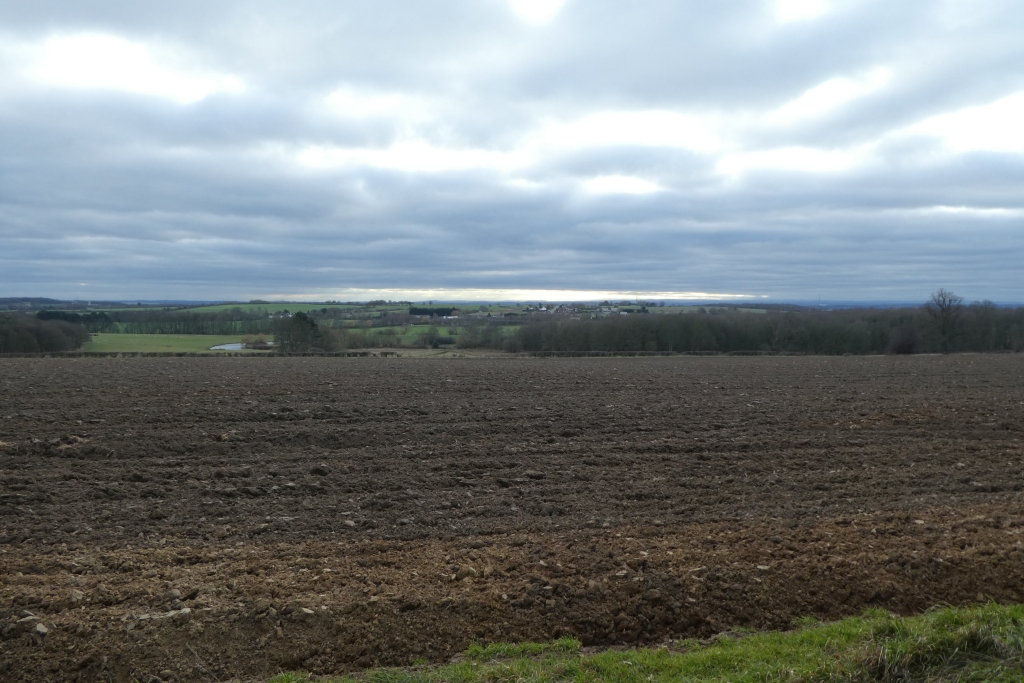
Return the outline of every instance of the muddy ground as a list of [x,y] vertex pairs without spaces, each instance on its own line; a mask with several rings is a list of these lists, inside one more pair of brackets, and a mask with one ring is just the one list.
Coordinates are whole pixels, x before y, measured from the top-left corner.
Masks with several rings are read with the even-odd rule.
[[542,640],[570,632],[588,644],[648,643],[742,628],[786,628],[796,617],[838,618],[875,606],[908,613],[941,602],[1024,600],[1024,443],[1024,357],[1017,354],[942,357],[752,357],[596,359],[212,358],[0,359],[0,674],[7,680],[262,680],[281,670],[304,669],[320,673],[448,659],[474,641]]

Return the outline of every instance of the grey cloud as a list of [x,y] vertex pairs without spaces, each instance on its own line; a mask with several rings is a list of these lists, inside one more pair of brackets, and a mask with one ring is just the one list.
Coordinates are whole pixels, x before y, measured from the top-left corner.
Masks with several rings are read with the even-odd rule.
[[[117,2],[8,4],[0,9],[5,35],[27,44],[55,34],[94,31],[179,49],[188,68],[237,75],[249,88],[183,105],[147,95],[24,85],[9,63],[0,69],[0,289],[9,294],[145,298],[224,298],[359,288],[586,289],[743,292],[780,298],[919,299],[940,285],[969,297],[1024,302],[1018,264],[1024,253],[1023,153],[949,152],[934,138],[896,133],[930,116],[988,102],[1024,89],[1023,14],[1013,2],[837,2],[834,14],[776,28],[766,3],[570,1],[547,27],[517,22],[503,2],[297,3],[176,3],[174,7]],[[382,151],[401,141],[420,140],[445,150],[515,153],[544,125],[612,111],[664,110],[697,115],[719,126],[725,150],[709,153],[656,145],[533,145],[531,161],[509,169],[481,164],[432,172],[357,163],[330,168],[304,168],[295,155],[309,146]],[[823,150],[852,148],[873,143],[870,162],[842,172],[751,170],[730,178],[716,169],[721,155],[798,146]],[[767,113],[833,77],[855,78],[874,67],[892,68],[891,84],[820,116],[784,126],[766,121]],[[402,105],[380,115],[346,115],[328,110],[323,99],[340,86],[376,96],[401,96],[426,108],[417,119]],[[651,194],[592,194],[584,188],[594,176],[640,177],[665,189]],[[1005,214],[924,209],[941,206],[1012,210]]]

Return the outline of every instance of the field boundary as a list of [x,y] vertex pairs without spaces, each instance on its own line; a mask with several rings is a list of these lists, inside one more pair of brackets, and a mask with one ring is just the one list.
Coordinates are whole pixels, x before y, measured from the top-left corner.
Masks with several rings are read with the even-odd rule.
[[96,352],[79,351],[73,352],[1,353],[0,358],[50,358],[54,357],[69,358],[81,357],[98,358],[125,357],[244,357],[248,358],[259,357],[265,358],[270,357],[276,358],[287,357],[377,357],[400,356],[400,353],[362,351],[318,352],[255,352],[251,351],[243,352],[224,351],[192,352],[175,352],[171,351],[161,352],[125,351]]
[[[0,353],[0,358],[72,358],[163,357],[255,357],[270,358],[303,357],[402,357],[402,351],[412,352],[420,349],[403,348],[395,351],[380,351],[358,350],[311,352],[251,351],[68,351]],[[661,351],[579,351],[499,352],[502,356],[513,357],[558,358],[583,358],[717,356],[746,357],[758,356],[771,357],[801,357],[805,356],[834,357],[855,355],[861,357],[882,354],[819,354],[782,351],[742,351],[687,351],[683,352]],[[1014,351],[999,350],[983,352],[963,352],[949,355],[1003,355],[1021,353]],[[476,349],[446,349],[454,351],[473,351]]]
[[725,632],[708,639],[667,640],[658,647],[626,648],[589,648],[569,635],[552,642],[474,644],[463,654],[440,666],[411,666],[394,669],[372,669],[338,677],[319,678],[303,673],[287,673],[272,678],[269,683],[351,683],[367,681],[402,681],[406,683],[470,683],[490,681],[549,681],[568,680],[585,683],[613,680],[625,683],[686,680],[695,683],[736,683],[753,680],[899,681],[908,680],[949,681],[955,680],[1018,681],[1022,673],[1022,619],[1024,607],[1015,604],[1006,606],[990,603],[966,607],[940,606],[906,618],[875,608],[838,621],[822,623],[810,617],[798,619],[791,630]]
[[747,350],[749,351],[687,351],[683,352],[667,351],[552,351],[531,352],[527,355],[534,357],[563,357],[567,358],[582,357],[664,357],[687,356],[792,356],[813,355],[794,352],[780,352]]

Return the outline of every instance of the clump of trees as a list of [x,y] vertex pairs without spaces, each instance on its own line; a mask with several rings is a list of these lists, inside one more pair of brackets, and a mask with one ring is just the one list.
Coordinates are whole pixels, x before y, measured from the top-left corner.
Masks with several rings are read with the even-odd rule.
[[19,313],[0,313],[0,353],[29,353],[70,351],[79,348],[90,339],[90,333],[83,325],[65,320],[45,320]]
[[987,301],[964,306],[960,297],[940,289],[924,307],[895,309],[797,310],[771,310],[763,314],[726,310],[714,314],[648,315],[612,316],[594,320],[553,320],[524,325],[502,343],[508,351],[549,352],[783,352],[807,354],[853,354],[1024,351],[1024,308],[1000,308]]
[[478,324],[469,323],[455,341],[458,348],[483,348],[500,350],[504,348],[509,337],[509,328],[496,322]]
[[428,330],[417,337],[413,345],[420,348],[430,347],[436,349],[443,345],[450,345],[455,344],[457,340],[449,334],[447,330],[442,335],[442,331],[436,326],[431,325]]
[[279,318],[274,321],[274,336],[276,344],[279,350],[287,352],[298,352],[335,350],[330,330],[321,330],[315,321],[305,313],[299,312],[287,317]]
[[358,330],[334,329],[322,326],[312,317],[299,311],[289,317],[275,318],[273,328],[275,350],[286,352],[330,352],[356,348],[364,348],[371,345],[382,345],[380,337],[367,330]]

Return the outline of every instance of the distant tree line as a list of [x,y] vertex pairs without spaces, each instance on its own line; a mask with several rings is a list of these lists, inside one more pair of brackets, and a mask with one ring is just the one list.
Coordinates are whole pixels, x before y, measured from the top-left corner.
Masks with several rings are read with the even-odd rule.
[[453,312],[458,309],[454,307],[424,307],[410,306],[409,311],[409,315],[414,316],[438,316],[442,317],[447,316],[451,316]]
[[83,325],[92,333],[104,332],[140,334],[206,334],[211,335],[270,334],[274,323],[265,309],[250,310],[233,308],[220,311],[197,313],[180,310],[128,309],[103,312],[90,312],[82,313],[54,310],[40,310],[36,316],[42,320],[62,320]]
[[0,313],[0,353],[29,353],[70,351],[81,347],[90,337],[89,331],[82,325],[64,320],[45,320],[19,313]]
[[90,312],[82,313],[52,310],[40,310],[36,317],[41,320],[60,320],[81,325],[89,331],[94,333],[116,331],[116,324],[107,312]]
[[117,324],[117,332],[135,334],[233,335],[260,334],[270,334],[275,322],[271,319],[255,320],[229,320],[208,318],[212,314],[192,314],[179,318],[162,320],[121,322]]
[[[38,312],[37,317],[42,320],[63,320],[84,325],[90,332],[101,333],[214,335],[247,335],[272,334],[281,321],[295,315],[286,311],[271,314],[267,309],[234,307],[217,311],[192,312],[180,309],[124,309],[101,312],[79,312],[45,309]],[[324,307],[303,314],[327,327],[348,325],[356,317],[358,326],[377,327],[406,325],[417,320],[414,316],[403,313],[378,314]],[[438,315],[450,313],[453,309],[431,309]]]
[[502,342],[502,348],[509,351],[546,352],[727,352],[757,351],[811,354],[854,354],[1015,351],[1024,350],[1024,308],[1000,308],[988,301],[964,306],[959,298],[942,289],[922,308],[773,311],[761,314],[726,310],[715,314],[703,313],[615,316],[591,320],[553,320],[524,325]]
[[60,300],[38,297],[0,297],[0,310],[5,311],[18,311],[35,310],[43,306],[61,304]]

